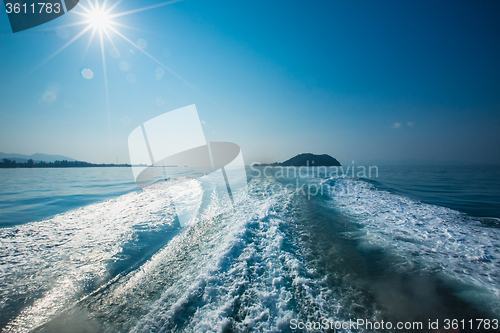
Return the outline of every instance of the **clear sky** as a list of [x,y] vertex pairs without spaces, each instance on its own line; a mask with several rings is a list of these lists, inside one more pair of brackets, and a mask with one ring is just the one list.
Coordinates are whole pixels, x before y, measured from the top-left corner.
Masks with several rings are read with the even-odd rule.
[[[97,34],[84,56],[92,29],[48,61],[49,57],[79,33],[86,25],[60,27],[82,20],[80,16],[72,12],[53,21],[26,31],[12,34],[2,1],[0,8],[0,152],[26,154],[41,153],[62,155],[90,162],[128,162],[127,138],[131,131],[144,122],[165,112],[195,103],[208,141],[230,141],[241,146],[246,163],[282,161],[301,152],[328,153],[344,164],[355,162],[415,160],[435,162],[500,163],[500,1],[222,1],[186,0],[153,9],[119,17],[113,20],[130,27],[114,26],[118,31],[178,75],[160,71],[157,63],[109,29],[109,33],[118,50],[119,56],[105,37],[104,44],[109,94],[109,114],[107,108],[101,48]],[[162,3],[148,0],[139,1],[123,0],[112,14]],[[94,77],[86,79],[81,69],[91,69]],[[72,11],[83,12],[81,5],[90,7],[85,0]]]

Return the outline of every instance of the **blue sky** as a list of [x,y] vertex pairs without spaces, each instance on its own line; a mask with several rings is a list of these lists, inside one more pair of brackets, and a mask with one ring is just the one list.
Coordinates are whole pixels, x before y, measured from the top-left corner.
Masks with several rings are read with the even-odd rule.
[[[245,1],[207,1],[187,0],[114,19],[133,28],[116,27],[134,43],[146,42],[146,51],[183,79],[166,72],[159,80],[156,76],[157,64],[111,31],[111,37],[121,55],[113,54],[111,44],[104,40],[109,94],[109,118],[107,109],[100,43],[96,37],[83,58],[90,31],[40,67],[47,58],[81,31],[85,26],[56,28],[82,19],[72,12],[60,18],[24,32],[11,33],[7,15],[0,14],[0,152],[28,154],[38,153],[57,154],[92,162],[128,162],[127,138],[131,131],[144,122],[165,112],[195,103],[208,141],[228,141],[240,144],[246,163],[282,161],[301,152],[328,153],[343,163],[417,160],[435,163],[500,163],[500,3],[496,1]],[[144,7],[162,2],[124,0],[113,13]],[[83,78],[81,68],[89,68],[94,74],[92,79]]]

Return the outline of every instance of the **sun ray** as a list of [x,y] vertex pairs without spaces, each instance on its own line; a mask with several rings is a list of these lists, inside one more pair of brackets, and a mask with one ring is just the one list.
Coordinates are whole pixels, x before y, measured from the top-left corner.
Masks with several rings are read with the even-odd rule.
[[109,111],[109,93],[108,88],[107,71],[105,57],[105,52],[103,38],[102,31],[99,31],[99,35],[101,50],[102,63],[104,72],[104,76],[105,90],[107,104],[108,114],[108,121],[110,116]]
[[89,5],[91,9],[91,11],[95,11],[96,9],[92,3],[91,0],[87,0],[87,2]]
[[133,46],[148,57],[158,64],[163,68],[169,72],[188,86],[199,93],[210,101],[215,104],[218,104],[202,92],[197,88],[190,83],[179,75],[162,63],[136,44],[122,34],[117,30],[110,26],[109,28],[112,30],[123,39]]
[[86,47],[83,54],[82,59],[83,60],[85,58],[88,51],[90,47],[92,41],[93,41],[95,34],[97,30],[97,28],[94,28],[89,39]]
[[106,10],[106,14],[108,14],[118,6],[123,0],[119,0],[115,2],[111,7]]
[[88,20],[84,20],[80,21],[68,24],[58,26],[58,28],[63,28],[75,26],[86,24],[88,24]]
[[[90,9],[85,6],[82,2],[78,3],[83,11],[73,10],[71,12],[77,15],[85,18],[84,20],[60,26],[61,27],[69,27],[87,24],[80,32],[32,70],[36,70],[56,56],[84,35],[88,31],[92,29],[91,33],[82,56],[82,61],[84,60],[88,52],[97,32],[99,32],[99,42],[101,50],[101,54],[105,92],[107,121],[108,123],[109,149],[111,152],[111,118],[109,88],[107,72],[105,49],[105,37],[109,41],[114,50],[119,54],[119,52],[113,40],[112,31],[164,69],[186,85],[198,93],[212,103],[218,106],[216,102],[202,92],[196,87],[158,60],[119,31],[115,26],[140,31],[144,31],[118,22],[111,21],[113,18],[120,17],[176,3],[184,0],[172,0],[149,6],[114,14],[109,14],[124,0],[117,0],[113,4],[106,8],[110,3],[106,0],[95,0],[95,5],[92,0],[86,0]],[[101,6],[98,1],[102,1]]]
[[130,26],[120,23],[112,21],[111,20],[110,25],[113,25],[129,29],[137,31],[145,31],[142,29],[140,29]]
[[108,0],[104,0],[103,4],[101,8],[105,13],[106,11],[106,7]]
[[70,12],[80,16],[84,17],[88,19],[89,15],[91,15],[91,12],[87,13],[83,13],[75,10],[73,10]]
[[[80,2],[78,8],[81,8],[89,14],[91,14],[91,10],[90,10],[87,8],[81,3]],[[80,13],[74,10],[71,10],[70,13]]]
[[118,31],[118,30],[115,29],[111,27],[109,28],[112,30],[123,39],[154,61],[175,76],[185,83],[191,86],[188,82],[159,61],[147,52]]
[[115,51],[119,54],[119,52],[114,43],[110,35],[108,30],[106,29],[104,29],[104,31],[109,41],[113,47]]
[[51,55],[45,60],[33,69],[35,70],[37,69],[46,63],[51,59],[61,52],[78,39],[89,30],[93,27],[89,25],[78,34],[60,48]]
[[137,9],[124,12],[111,15],[110,14],[110,19],[127,15],[144,11],[152,9],[171,4],[182,1],[184,0],[172,0],[170,1],[165,2],[158,4],[149,6]]
[[108,127],[108,135],[109,139],[108,143],[110,144],[111,140],[111,127],[110,111],[109,94],[106,63],[105,58],[104,44],[103,42],[102,29],[100,29],[99,32],[100,43],[101,49],[101,53],[103,69],[104,77],[105,92],[106,104],[107,117]]

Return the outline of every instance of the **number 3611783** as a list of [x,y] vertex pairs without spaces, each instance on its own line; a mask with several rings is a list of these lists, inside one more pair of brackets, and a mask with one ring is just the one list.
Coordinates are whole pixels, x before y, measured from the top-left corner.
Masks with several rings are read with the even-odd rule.
[[52,13],[60,13],[61,9],[61,3],[54,3],[47,2],[49,3],[33,3],[29,5],[25,4],[15,3],[6,3],[6,11],[8,14],[15,13],[26,13],[24,14],[31,13],[36,14],[36,13],[40,14],[45,13],[49,14]]

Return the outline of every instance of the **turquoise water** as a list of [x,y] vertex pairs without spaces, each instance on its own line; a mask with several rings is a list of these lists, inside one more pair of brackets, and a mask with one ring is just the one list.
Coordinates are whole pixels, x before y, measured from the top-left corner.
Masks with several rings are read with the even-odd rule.
[[137,190],[130,168],[122,167],[118,168],[75,168],[31,169],[0,169],[0,226],[16,225],[41,220],[66,211],[122,195],[129,192]]
[[[0,169],[0,261],[0,325],[6,331],[109,331],[163,331],[292,331],[291,320],[310,321],[325,318],[333,321],[366,320],[400,322],[457,319],[498,318],[500,314],[500,234],[499,225],[500,171],[497,167],[381,167],[369,178],[342,176],[330,168],[326,171],[284,176],[279,169],[247,168],[249,193],[234,193],[236,204],[234,208],[214,195],[208,195],[207,210],[221,212],[181,228],[171,196],[180,195],[187,199],[209,190],[198,180],[180,183],[187,171],[179,170],[179,176],[143,189],[136,188],[130,169],[124,168],[40,169]],[[171,193],[174,184],[183,185]]]

